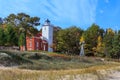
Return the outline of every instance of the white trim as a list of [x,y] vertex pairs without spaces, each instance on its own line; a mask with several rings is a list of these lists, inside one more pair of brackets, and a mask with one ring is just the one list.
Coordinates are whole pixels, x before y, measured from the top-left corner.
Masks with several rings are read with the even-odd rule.
[[46,50],[46,46],[44,44],[43,49],[44,47],[44,52]]

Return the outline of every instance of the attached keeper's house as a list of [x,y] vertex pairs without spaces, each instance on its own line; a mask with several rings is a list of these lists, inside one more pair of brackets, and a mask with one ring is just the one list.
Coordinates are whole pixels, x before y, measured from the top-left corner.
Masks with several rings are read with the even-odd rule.
[[[53,26],[51,25],[49,20],[47,19],[43,25],[42,28],[42,33],[38,33],[37,35],[30,37],[26,37],[26,47],[28,51],[35,50],[40,50],[52,52],[53,50],[51,46],[52,46],[53,42]],[[25,50],[25,47],[21,46],[20,48],[22,51]]]

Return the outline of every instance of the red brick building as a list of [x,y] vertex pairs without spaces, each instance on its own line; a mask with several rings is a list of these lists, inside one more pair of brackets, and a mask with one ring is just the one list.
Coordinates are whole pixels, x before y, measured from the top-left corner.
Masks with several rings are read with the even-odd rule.
[[[30,37],[26,37],[26,46],[27,51],[36,50],[40,50],[47,51],[48,49],[48,45],[47,41],[43,40],[42,39],[42,35],[43,34],[39,33],[37,35]],[[20,48],[23,52],[25,49],[25,47],[23,46],[21,46]]]
[[[42,33],[38,33],[37,35],[30,37],[26,37],[26,49],[29,51],[32,50],[41,50],[46,51],[53,52],[53,48],[50,46],[53,45],[53,25],[51,25],[50,20],[49,22],[48,18],[42,26]],[[24,45],[23,47],[22,45],[20,48],[20,50],[24,51],[25,49]]]

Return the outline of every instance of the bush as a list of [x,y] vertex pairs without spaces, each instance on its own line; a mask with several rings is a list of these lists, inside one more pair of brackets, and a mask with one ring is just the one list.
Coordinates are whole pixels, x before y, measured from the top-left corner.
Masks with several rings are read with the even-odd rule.
[[42,59],[46,59],[51,60],[53,58],[45,54],[33,53],[30,54],[25,54],[27,55],[23,56],[29,59],[33,59],[35,60]]

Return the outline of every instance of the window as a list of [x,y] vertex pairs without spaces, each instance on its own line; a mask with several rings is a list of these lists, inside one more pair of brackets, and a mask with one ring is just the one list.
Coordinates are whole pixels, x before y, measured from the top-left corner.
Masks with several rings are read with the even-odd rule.
[[32,41],[30,41],[29,46],[32,47]]
[[44,44],[44,52],[46,50],[46,46]]
[[39,42],[36,42],[36,47],[39,47]]

